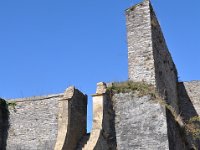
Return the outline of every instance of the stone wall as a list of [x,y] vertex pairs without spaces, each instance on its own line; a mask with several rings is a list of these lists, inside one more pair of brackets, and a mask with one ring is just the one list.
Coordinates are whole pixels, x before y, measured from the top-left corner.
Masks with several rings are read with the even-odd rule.
[[[178,83],[179,101],[179,105],[180,111],[181,116],[186,124],[190,123],[188,122],[192,119],[196,117],[199,118],[200,112],[200,81],[193,81],[191,82],[182,82]],[[195,145],[197,149],[200,149],[200,134],[197,134],[198,139],[193,135],[191,133],[187,133],[185,137],[187,139],[187,143],[191,149],[194,145]],[[199,127],[200,127],[200,122],[198,121],[194,121],[194,122],[189,122],[191,123],[196,126]]]
[[[135,6],[130,8],[126,11],[127,25],[128,48],[129,76],[129,80],[136,81],[136,82],[140,81],[144,81],[151,84],[155,85],[160,94],[170,106],[171,106],[175,109],[177,114],[179,113],[178,101],[177,84],[177,71],[171,56],[168,49],[161,29],[158,21],[149,0],[144,0],[143,2]],[[184,149],[179,145],[184,145],[180,135],[179,126],[176,124],[175,119],[171,113],[167,111],[167,117],[169,142],[170,148],[179,149]]]
[[[152,35],[153,49],[154,58],[155,70],[155,74],[156,86],[159,92],[165,99],[167,103],[175,109],[177,114],[179,114],[178,98],[177,87],[177,72],[176,67],[173,61],[170,53],[168,49],[158,21],[151,5],[150,4],[151,20]],[[170,111],[167,111],[168,134],[169,138],[169,143],[170,149],[182,149],[185,147],[185,143],[183,139],[182,138],[179,125],[175,122],[176,118],[174,118]]]
[[130,149],[139,150],[143,149],[156,150],[165,150],[169,149],[168,141],[167,126],[166,113],[164,108],[153,100],[148,95],[140,97],[136,94],[129,92],[131,93],[124,93],[114,94],[113,98],[113,102],[115,114],[115,125],[117,144],[117,148],[120,150],[126,150]]
[[126,10],[126,20],[127,32],[128,52],[128,71],[129,79],[135,81],[135,82],[140,81],[144,81],[153,84],[155,84],[155,71],[152,45],[151,24],[150,16],[149,1],[145,0],[144,2],[130,8]]
[[8,122],[9,112],[8,110],[6,101],[0,98],[0,148],[1,150],[5,150],[6,149],[6,145],[8,133],[9,124]]
[[59,94],[60,95],[52,95],[41,97],[37,97],[21,99],[15,99],[7,101],[14,104],[10,105],[9,108],[10,115],[9,116],[9,122],[10,124],[8,137],[7,142],[7,150],[34,150],[38,149],[49,150],[53,150],[56,142],[56,140],[58,129],[58,100],[62,99],[63,95]]
[[[20,99],[14,99],[8,100],[3,108],[0,107],[0,149],[13,150],[60,150],[64,149],[73,150],[77,147],[79,141],[87,132],[86,126],[87,126],[86,120],[87,112],[87,96],[82,93],[74,87],[69,87],[65,92],[61,94],[51,95],[39,97],[35,97]],[[5,109],[8,105],[7,115]]]
[[128,47],[128,52],[129,74],[129,79],[135,82],[139,82],[144,81],[151,84],[155,85],[162,94],[168,98],[168,102],[174,106],[172,107],[178,108],[177,103],[177,91],[176,87],[177,79],[177,72],[171,56],[166,45],[165,40],[155,14],[151,5],[148,0],[143,0],[145,1],[141,3],[126,10],[126,16]]
[[59,100],[59,112],[58,117],[59,115],[58,124],[58,133],[56,145],[54,150],[65,150],[65,149],[69,150],[73,150],[77,148],[80,140],[87,132],[86,125],[87,127],[87,95],[85,95],[75,88],[76,87],[70,86],[72,87],[67,88],[61,100]]
[[155,75],[156,85],[160,93],[167,98],[167,102],[171,105],[178,111],[178,107],[177,86],[177,71],[175,65],[173,61],[170,53],[168,49],[158,21],[151,5],[150,4],[151,20],[152,35],[153,49],[154,59],[155,71]]
[[[200,81],[193,81],[191,82],[181,82],[178,84],[179,90],[179,96],[180,102],[181,112],[185,113],[185,117],[186,115],[188,120],[191,116],[199,116],[200,114]],[[189,102],[190,104],[190,105],[188,104]],[[189,107],[190,106],[192,107]]]

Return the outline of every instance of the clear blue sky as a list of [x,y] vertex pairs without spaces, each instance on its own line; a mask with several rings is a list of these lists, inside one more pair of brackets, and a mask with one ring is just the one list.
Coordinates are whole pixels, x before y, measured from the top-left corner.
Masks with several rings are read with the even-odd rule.
[[[74,85],[83,92],[89,95],[95,93],[97,82],[101,81],[105,82],[127,80],[127,56],[126,33],[124,10],[136,3],[141,2],[137,0],[56,0],[2,0],[0,3],[0,65],[1,72],[0,79],[0,96],[4,98],[11,98],[50,94],[63,92],[69,85]],[[171,53],[177,66],[180,78],[183,81],[200,79],[200,8],[200,0],[195,0],[191,1],[173,0],[151,0],[162,28]],[[89,98],[89,123],[88,128],[91,129],[91,98]]]

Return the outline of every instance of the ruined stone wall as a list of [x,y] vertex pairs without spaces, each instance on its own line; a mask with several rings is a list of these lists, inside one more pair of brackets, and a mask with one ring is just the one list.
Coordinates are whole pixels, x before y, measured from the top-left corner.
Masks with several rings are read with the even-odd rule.
[[153,100],[148,95],[140,97],[136,94],[129,92],[131,93],[124,93],[114,94],[112,99],[115,113],[115,125],[117,144],[117,148],[121,150],[133,149],[136,150],[144,149],[159,150],[168,150],[169,148],[168,141],[167,126],[166,113],[164,108]]
[[7,150],[33,150],[38,149],[49,150],[53,150],[56,142],[56,140],[58,129],[58,101],[63,98],[62,97],[62,93],[58,95],[51,95],[43,97],[37,97],[21,99],[16,99],[9,101],[8,102],[12,101],[13,105],[10,105],[9,108],[10,115],[9,116],[9,123],[10,125],[8,134],[7,145]]
[[58,132],[57,141],[55,145],[55,149],[53,150],[65,150],[65,149],[69,150],[73,150],[77,148],[80,140],[87,132],[86,125],[87,127],[87,95],[85,95],[75,88],[76,87],[70,86],[72,87],[67,88],[63,96],[63,97],[64,98],[59,101],[59,112],[58,117],[59,115],[58,124]]
[[[144,0],[143,2],[137,5],[132,7],[126,11],[127,23],[128,50],[129,62],[129,79],[133,81],[144,81],[151,84],[155,85],[157,89],[166,102],[175,109],[177,114],[179,113],[178,101],[177,84],[177,71],[171,56],[169,52],[163,35],[155,14],[149,0]],[[175,119],[171,113],[167,111],[167,123],[169,140],[170,144],[170,148],[179,149],[184,149],[179,145],[184,145],[180,134],[178,125],[176,123]]]
[[[174,108],[177,114],[179,114],[179,108],[178,104],[179,104],[178,100],[177,85],[177,71],[173,61],[170,53],[168,49],[158,21],[151,5],[150,4],[151,18],[152,37],[153,47],[154,58],[155,70],[155,74],[156,86],[159,92],[165,99],[167,103],[168,104]],[[185,144],[184,139],[182,139],[182,138],[179,125],[177,124],[175,120],[176,120],[171,113],[171,112],[167,111],[168,132],[170,147],[170,149],[183,149]],[[183,147],[180,146],[183,145]]]
[[[199,116],[200,114],[200,81],[193,81],[191,82],[181,82],[178,84],[179,90],[180,107],[182,113],[185,114],[185,118],[187,115],[187,119],[191,118],[191,116]],[[190,102],[190,106],[189,104]]]
[[156,85],[160,93],[167,97],[167,102],[171,105],[178,111],[178,107],[177,88],[177,71],[175,65],[173,61],[170,53],[168,49],[158,21],[151,5],[150,4],[151,18],[152,37],[153,47],[154,60],[155,68],[155,73]]
[[140,81],[138,82],[144,81],[151,84],[155,85],[162,94],[167,96],[168,100],[170,104],[177,108],[177,91],[176,87],[177,79],[177,71],[170,54],[166,45],[165,40],[155,14],[151,5],[148,0],[143,0],[145,1],[141,3],[126,10],[127,37],[128,41],[128,52],[129,74],[129,79],[135,82]]
[[14,99],[8,100],[5,104],[4,108],[8,107],[7,114],[5,113],[5,109],[2,109],[0,104],[0,149],[13,150],[34,150],[38,149],[45,150],[60,150],[64,149],[73,150],[76,148],[79,141],[87,132],[86,128],[87,124],[86,122],[87,110],[87,96],[82,93],[73,86],[68,88],[65,92],[61,94],[51,95],[39,97],[35,97],[20,99]]
[[176,86],[177,82],[177,72],[171,56],[166,45],[165,40],[155,14],[151,5],[148,0],[143,0],[145,1],[141,3],[126,10],[127,26],[128,51],[129,73],[129,79],[136,82],[139,81],[144,81],[151,84],[156,85],[159,91],[163,96],[167,96],[167,99],[170,104],[178,110],[177,101],[177,90]]
[[197,129],[197,130],[190,130],[196,132],[196,134],[188,132],[187,133],[185,136],[186,140],[187,138],[187,143],[190,148],[194,147],[194,146],[198,149],[200,149],[200,133],[199,135],[198,129],[200,126],[200,122],[194,120],[193,122],[189,121],[192,120],[195,118],[199,118],[200,112],[200,81],[194,81],[190,82],[179,82],[178,84],[179,102],[180,113],[183,120],[184,120],[185,124],[188,124],[189,122],[189,125],[195,128],[196,125]]

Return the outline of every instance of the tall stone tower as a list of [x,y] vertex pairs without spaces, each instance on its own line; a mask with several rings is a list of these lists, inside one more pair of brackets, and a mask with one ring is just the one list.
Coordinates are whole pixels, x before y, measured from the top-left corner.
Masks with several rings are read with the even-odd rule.
[[158,90],[163,96],[167,96],[167,101],[171,104],[178,110],[177,103],[177,71],[171,56],[166,45],[166,43],[159,24],[150,2],[149,0],[144,0],[143,2],[130,8],[126,10],[127,37],[128,43],[128,61],[129,79],[136,82],[143,81],[156,86]]
[[[168,49],[162,32],[158,21],[151,5],[150,0],[144,0],[143,2],[132,7],[126,10],[127,37],[128,45],[128,60],[129,80],[136,82],[140,82],[142,81],[146,82],[155,86],[162,97],[165,99],[166,103],[173,107],[176,112],[179,113],[177,88],[177,71],[173,61],[170,53]],[[180,134],[174,121],[173,115],[169,112],[167,112],[168,135],[171,148],[169,149],[182,149],[180,146],[181,140]]]
[[129,79],[135,81],[145,81],[152,84],[155,84],[155,75],[153,51],[152,35],[151,31],[152,31],[151,27],[151,23],[150,4],[147,0],[142,3],[134,6],[126,10],[127,35],[128,43],[128,71]]

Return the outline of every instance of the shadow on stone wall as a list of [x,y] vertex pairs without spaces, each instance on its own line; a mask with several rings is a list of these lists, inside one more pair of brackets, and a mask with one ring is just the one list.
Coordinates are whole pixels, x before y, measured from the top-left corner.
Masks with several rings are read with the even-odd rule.
[[[195,120],[194,118],[199,118],[199,116],[188,94],[184,84],[182,83],[184,82],[179,82],[178,85],[178,90],[179,102],[179,106],[180,114],[182,118],[185,123],[185,133],[184,133],[186,136],[186,144],[190,149],[194,149],[194,148],[194,144],[196,147],[195,147],[196,149],[200,149],[200,135],[198,135],[199,133],[196,135],[195,135],[196,133],[194,132],[198,132],[200,128],[200,121],[199,119]],[[194,119],[194,121],[192,122],[190,121]],[[191,131],[186,131],[189,130]],[[198,137],[195,137],[196,136]]]
[[103,113],[102,128],[100,134],[98,138],[98,140],[94,148],[94,150],[102,150],[106,149],[111,150],[116,150],[117,145],[116,144],[115,121],[115,112],[113,108],[113,103],[111,99],[110,93],[106,93],[105,96],[106,97],[103,101]]
[[5,100],[1,99],[0,100],[0,149],[2,150],[6,150],[7,142],[8,135],[9,125],[10,127],[9,122],[9,113],[8,106]]
[[186,89],[183,83],[184,82],[180,82],[179,84],[178,82],[178,86],[179,102],[179,107],[181,115],[182,117],[183,115],[183,119],[186,121],[192,118],[193,117],[198,116],[198,114],[195,109],[195,107],[194,107],[192,102],[191,102],[190,98],[187,93]]

